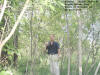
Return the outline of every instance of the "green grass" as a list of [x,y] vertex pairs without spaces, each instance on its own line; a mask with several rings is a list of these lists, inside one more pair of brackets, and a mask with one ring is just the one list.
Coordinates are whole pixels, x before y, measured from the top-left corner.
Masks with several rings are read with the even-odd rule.
[[[39,59],[36,59],[34,64],[31,66],[31,62],[27,57],[23,57],[22,59],[18,61],[18,63],[17,68],[11,67],[10,71],[11,70],[12,73],[13,71],[14,75],[25,75],[27,63],[27,60],[30,61],[27,68],[28,68],[28,74],[30,75],[30,72],[32,72],[35,74],[33,75],[50,75],[50,71],[49,66],[50,66],[48,63],[47,64],[45,59],[47,58],[43,59],[41,62]],[[71,75],[79,75],[78,72],[78,66],[77,65],[79,64],[75,64],[75,63],[72,59],[71,61]],[[67,65],[68,67],[67,63],[68,65],[67,60],[65,60],[62,65],[62,68],[61,66],[61,62],[60,65],[60,75],[67,75]],[[88,72],[89,68],[90,70],[91,63],[88,64],[86,70],[86,72],[85,71],[85,66],[86,68],[84,61],[82,67],[83,65],[83,75],[85,73]],[[96,64],[91,70],[88,74],[89,75],[94,75],[94,73],[98,64],[97,62]],[[3,70],[1,73],[0,71],[0,75],[5,75],[3,74],[4,72]],[[98,72],[98,75],[100,75],[100,69]],[[32,71],[31,70],[31,68],[33,68]],[[10,74],[5,74],[8,75]]]

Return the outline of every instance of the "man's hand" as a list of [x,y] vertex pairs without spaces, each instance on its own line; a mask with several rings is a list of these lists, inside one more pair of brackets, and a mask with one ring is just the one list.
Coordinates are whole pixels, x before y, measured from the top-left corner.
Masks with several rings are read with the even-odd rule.
[[47,43],[46,41],[45,46],[48,46],[48,42]]
[[58,57],[61,57],[60,49],[58,49]]
[[45,44],[45,51],[47,54],[47,49],[48,43],[47,41]]

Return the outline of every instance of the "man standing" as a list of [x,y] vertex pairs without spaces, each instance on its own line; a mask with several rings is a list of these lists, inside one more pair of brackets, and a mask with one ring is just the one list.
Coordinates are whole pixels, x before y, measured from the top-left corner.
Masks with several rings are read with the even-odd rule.
[[52,33],[52,35],[50,35],[50,40],[47,44],[46,42],[46,50],[48,50],[49,59],[50,63],[50,70],[52,75],[60,75],[59,66],[58,61],[58,57],[60,53],[59,45],[58,42],[55,41],[55,37]]

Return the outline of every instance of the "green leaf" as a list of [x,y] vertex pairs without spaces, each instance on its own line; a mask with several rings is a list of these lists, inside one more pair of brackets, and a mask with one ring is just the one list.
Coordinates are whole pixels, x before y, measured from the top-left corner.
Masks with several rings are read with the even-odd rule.
[[50,9],[54,11],[55,11],[55,7],[53,5],[49,5]]
[[60,1],[58,1],[59,4],[64,7],[65,6],[64,3],[63,3]]

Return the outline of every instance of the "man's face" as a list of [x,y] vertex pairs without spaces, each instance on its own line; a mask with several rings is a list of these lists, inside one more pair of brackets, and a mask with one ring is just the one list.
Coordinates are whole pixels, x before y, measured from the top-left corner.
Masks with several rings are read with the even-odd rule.
[[50,35],[50,40],[53,41],[54,41],[54,35]]

